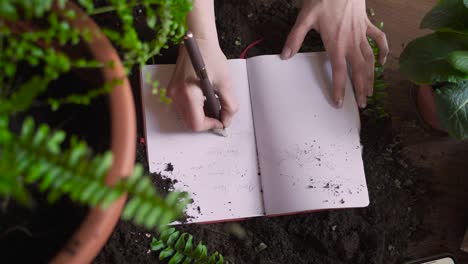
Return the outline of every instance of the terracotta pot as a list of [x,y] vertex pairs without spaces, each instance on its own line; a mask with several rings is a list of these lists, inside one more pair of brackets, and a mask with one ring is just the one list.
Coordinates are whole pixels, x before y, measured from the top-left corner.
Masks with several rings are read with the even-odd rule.
[[422,119],[434,129],[445,133],[445,129],[442,126],[439,120],[437,113],[435,99],[433,89],[431,86],[425,85],[421,85],[417,90],[417,95],[416,99],[417,107],[422,118]]
[[[109,82],[115,79],[122,79],[123,83],[114,87],[110,95],[111,131],[111,148],[113,155],[113,163],[109,172],[106,178],[106,183],[111,185],[122,178],[131,175],[135,161],[136,133],[135,108],[130,85],[125,73],[123,66],[115,50],[110,42],[101,32],[97,24],[73,3],[67,1],[67,8],[73,9],[77,15],[75,19],[69,21],[73,27],[80,29],[89,29],[93,35],[92,41],[87,43],[89,49],[96,60],[103,62],[114,61],[114,67],[103,67],[102,72],[105,81]],[[103,247],[117,223],[126,200],[126,197],[121,197],[108,208],[104,210],[97,207],[91,209],[84,221],[72,237],[53,259],[50,263],[87,263],[91,262]]]
[[[74,10],[77,18],[71,20],[65,16],[63,10],[59,10],[57,6],[54,7],[58,14],[70,23],[72,27],[82,30],[87,29],[92,33],[92,40],[85,43],[95,60],[105,63],[114,61],[114,66],[101,68],[104,81],[108,83],[116,79],[123,80],[122,84],[114,86],[113,90],[110,94],[111,138],[111,148],[113,155],[113,163],[106,177],[106,184],[112,185],[120,179],[131,175],[134,166],[136,143],[136,130],[135,109],[130,84],[126,76],[124,68],[117,53],[110,42],[101,31],[98,25],[77,6],[69,1],[66,8]],[[92,208],[77,231],[52,260],[51,263],[90,263],[103,247],[119,219],[126,200],[126,194],[104,210],[98,207]],[[6,24],[17,34],[24,32],[39,29],[33,24],[24,20]],[[66,53],[77,53],[74,51],[51,44],[55,48]],[[46,43],[38,42],[39,46],[46,48]]]

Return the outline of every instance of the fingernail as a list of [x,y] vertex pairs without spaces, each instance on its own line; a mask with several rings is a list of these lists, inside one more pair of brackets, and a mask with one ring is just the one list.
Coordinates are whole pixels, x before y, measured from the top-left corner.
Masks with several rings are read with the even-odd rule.
[[219,129],[224,129],[225,127],[223,123],[221,122],[217,122],[217,124],[216,128]]
[[231,117],[224,117],[222,120],[223,128],[229,127],[231,123],[232,119]]
[[280,58],[281,56],[281,59],[285,60],[290,58],[292,52],[290,48],[286,47],[285,47],[282,52]]
[[337,107],[340,108],[343,106],[343,99],[339,99],[336,103]]
[[212,132],[218,135],[223,137],[227,137],[228,135],[227,136],[227,131],[224,129],[215,128],[211,130],[213,131]]
[[361,98],[360,102],[359,106],[360,104],[360,108],[364,109],[366,106],[366,99],[365,98]]

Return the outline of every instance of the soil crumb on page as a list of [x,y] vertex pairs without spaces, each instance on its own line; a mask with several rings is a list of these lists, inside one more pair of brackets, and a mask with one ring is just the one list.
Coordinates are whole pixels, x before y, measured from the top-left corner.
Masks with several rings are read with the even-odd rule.
[[167,163],[165,170],[167,172],[173,172],[174,168],[173,164],[169,162],[170,163]]
[[166,196],[170,191],[174,191],[174,185],[179,182],[178,181],[177,179],[171,179],[171,178],[161,174],[162,173],[151,173],[150,176],[152,180],[154,185],[158,191],[158,193],[163,194],[161,195]]

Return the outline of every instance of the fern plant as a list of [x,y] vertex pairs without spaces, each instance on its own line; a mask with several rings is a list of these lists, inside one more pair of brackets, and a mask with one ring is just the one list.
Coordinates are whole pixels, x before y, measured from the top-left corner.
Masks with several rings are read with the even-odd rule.
[[[149,228],[161,228],[180,216],[187,201],[185,194],[174,192],[163,198],[157,194],[149,178],[143,175],[143,168],[137,164],[131,177],[121,180],[111,187],[105,184],[104,178],[112,162],[112,156],[110,152],[100,155],[93,155],[87,144],[72,137],[68,147],[64,148],[63,143],[67,136],[63,131],[52,132],[48,125],[40,124],[36,127],[32,119],[26,119],[23,124],[21,133],[18,135],[9,130],[9,119],[19,113],[30,111],[43,93],[47,92],[50,83],[73,69],[113,67],[114,61],[103,63],[85,57],[71,58],[61,49],[66,46],[76,47],[80,44],[92,40],[94,34],[87,29],[79,30],[71,26],[72,21],[79,18],[77,13],[71,8],[68,0],[35,0],[29,1],[3,0],[0,5],[0,172],[0,196],[14,198],[26,205],[33,203],[27,190],[28,185],[37,185],[40,191],[47,192],[48,201],[53,202],[65,194],[74,201],[87,205],[106,207],[127,192],[130,197],[121,217]],[[93,0],[75,0],[88,15],[98,16],[104,13],[113,13],[121,23],[122,27],[118,29],[101,28],[103,32],[119,50],[124,66],[128,72],[134,65],[142,65],[150,58],[156,55],[171,42],[178,42],[185,30],[185,18],[192,5],[190,1],[133,0],[129,1],[109,0],[102,6],[95,6]],[[54,110],[59,110],[61,105],[68,103],[87,105],[96,97],[109,93],[113,88],[121,83],[123,79],[117,79],[81,94],[70,93],[66,97],[41,99]],[[145,14],[147,26],[153,30],[155,37],[148,41],[141,40],[134,26],[134,9],[138,9]],[[20,70],[20,66],[25,64],[34,69],[35,74],[25,80]],[[164,90],[153,85],[160,98],[167,101]]]
[[229,263],[225,261],[223,256],[217,252],[210,255],[209,256],[207,247],[200,241],[196,247],[194,247],[192,235],[178,231],[174,228],[168,228],[160,234],[159,238],[153,238],[151,245],[151,250],[159,252],[159,260],[169,259],[168,264],[176,264],[180,263],[187,264],[193,263],[198,264],[198,263],[217,264]]
[[91,152],[86,143],[72,138],[69,149],[64,150],[60,147],[65,138],[65,132],[61,131],[51,132],[49,126],[42,124],[36,130],[33,119],[29,118],[24,121],[20,135],[16,135],[8,131],[6,118],[0,118],[0,143],[1,148],[0,172],[2,179],[0,183],[0,195],[11,196],[27,204],[32,202],[24,185],[37,184],[40,191],[48,193],[48,200],[52,203],[63,195],[67,195],[74,201],[91,206],[100,206],[105,208],[125,193],[129,193],[131,197],[124,210],[122,218],[126,220],[132,219],[136,223],[150,229],[155,227],[162,228],[182,214],[187,201],[184,193],[172,192],[164,199],[157,194],[149,178],[143,176],[143,169],[140,164],[136,166],[132,175],[128,178],[120,181],[112,187],[105,185],[105,176],[112,162],[112,156],[110,152],[92,157]]
[[[27,186],[34,185],[41,191],[47,194],[48,200],[52,203],[62,196],[68,196],[71,200],[85,205],[105,208],[127,193],[130,198],[123,211],[122,218],[151,229],[163,230],[171,222],[180,216],[189,200],[185,193],[171,192],[163,199],[155,190],[149,177],[144,175],[142,165],[136,165],[132,175],[110,186],[105,184],[105,176],[112,162],[112,155],[109,151],[101,155],[94,155],[86,143],[61,131],[54,131],[45,124],[37,124],[29,117],[23,122],[21,131],[18,135],[10,130],[9,121],[16,114],[30,111],[34,105],[48,89],[50,83],[71,70],[85,68],[112,68],[116,62],[100,62],[85,57],[71,58],[61,48],[65,46],[76,47],[80,44],[92,40],[94,34],[86,29],[80,31],[71,26],[71,22],[79,16],[69,7],[69,0],[33,0],[29,1],[3,0],[0,5],[0,187],[0,197],[12,197],[26,205],[34,204]],[[75,0],[88,15],[97,17],[105,13],[110,13],[117,17],[121,25],[119,29],[105,27],[101,29],[117,48],[123,64],[128,74],[134,65],[143,65],[157,54],[171,42],[177,43],[186,31],[185,18],[191,7],[191,0],[172,1],[168,0],[108,0],[105,5],[95,7],[94,0]],[[224,263],[223,256],[216,252],[209,257],[207,247],[200,243],[193,249],[191,234],[175,232],[172,228],[164,231],[151,247],[155,250],[161,250],[160,259],[171,258],[169,263]],[[95,98],[111,92],[114,87],[121,84],[122,79],[117,79],[82,93],[71,93],[59,98],[49,97],[44,100],[54,110],[59,110],[63,104],[74,104],[87,105]],[[134,10],[145,15],[147,25],[154,33],[154,38],[148,41],[141,40],[134,26]],[[153,91],[162,102],[171,103],[164,89],[148,75],[144,80],[152,85]],[[23,78],[20,68],[24,63],[35,69],[36,74],[27,79]],[[67,138],[71,138],[67,148],[63,143]],[[24,31],[24,27],[32,29]]]
[[[387,95],[387,90],[388,84],[383,78],[384,69],[384,65],[380,65],[378,62],[379,53],[379,49],[376,42],[372,39],[368,38],[369,43],[373,51],[375,61],[374,68],[374,75],[373,92],[372,96],[368,97],[367,102],[367,108],[363,111],[364,115],[373,116],[379,119],[383,118],[387,118],[389,115],[385,108],[385,102]],[[373,9],[368,9],[368,16],[371,17],[375,16]],[[384,22],[380,22],[377,27],[382,30],[384,26]]]
[[[72,59],[56,47],[62,47],[67,45],[76,46],[83,42],[92,40],[93,34],[88,30],[79,31],[71,26],[70,22],[77,18],[77,14],[71,9],[67,8],[68,0],[55,1],[51,0],[18,1],[14,0],[4,0],[0,6],[0,70],[0,83],[0,113],[11,114],[15,112],[27,110],[38,96],[47,90],[47,85],[62,74],[78,68],[94,68],[113,67],[114,62],[101,63],[91,59],[84,58]],[[129,1],[109,0],[105,6],[95,6],[92,0],[79,0],[78,2],[88,15],[98,16],[104,13],[113,13],[120,21],[122,26],[119,30],[103,27],[102,31],[120,51],[123,63],[128,73],[134,65],[143,65],[151,58],[159,54],[162,49],[168,47],[169,42],[179,42],[186,29],[185,18],[191,7],[191,0],[172,1],[150,0],[135,0]],[[64,98],[57,99],[49,98],[48,102],[56,111],[63,103],[84,104],[89,104],[91,100],[103,94],[110,92],[117,83],[111,83],[97,89],[91,89],[85,94],[72,94]],[[12,88],[20,63],[26,63],[34,67],[39,65],[42,72],[20,85],[18,90]],[[134,8],[145,14],[147,25],[154,33],[154,38],[148,41],[141,40],[134,26]],[[168,101],[163,88],[153,87],[164,101]],[[39,19],[44,22],[42,27],[36,27],[33,21]],[[29,25],[33,29],[26,31],[18,31],[23,25]]]

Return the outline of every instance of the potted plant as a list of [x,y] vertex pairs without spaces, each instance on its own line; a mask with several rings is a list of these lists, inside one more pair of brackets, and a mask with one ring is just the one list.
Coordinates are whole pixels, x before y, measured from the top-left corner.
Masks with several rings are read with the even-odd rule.
[[435,129],[447,131],[452,137],[463,139],[468,137],[468,0],[441,0],[426,14],[421,23],[420,27],[424,29],[430,29],[435,32],[416,39],[407,45],[400,57],[400,67],[402,72],[412,81],[421,86],[417,91],[416,102],[423,119]]
[[[123,210],[122,217],[149,228],[162,228],[181,214],[186,203],[185,194],[173,192],[163,199],[157,194],[150,179],[142,175],[142,166],[134,166],[136,130],[134,105],[129,82],[126,76],[132,66],[142,64],[160,52],[170,40],[177,41],[185,31],[185,16],[190,8],[190,1],[159,1],[153,0],[131,1],[108,1],[107,5],[96,6],[92,0],[80,0],[75,2],[64,0],[17,1],[7,0],[0,3],[0,201],[4,204],[13,199],[26,206],[33,204],[28,188],[32,186],[45,194],[51,203],[64,196],[74,201],[91,207],[84,221],[66,245],[51,259],[52,263],[88,263],[93,259],[105,243]],[[25,118],[18,133],[11,128],[11,121],[20,116],[32,114],[36,102],[48,104],[58,112],[64,104],[76,104],[87,105],[95,98],[108,94],[110,104],[111,128],[111,151],[95,156],[86,143],[62,131],[52,129],[45,123],[36,125],[32,118]],[[83,93],[67,92],[66,96],[58,98],[46,97],[50,83],[66,73],[83,68],[94,68],[100,70],[104,85],[91,88]],[[141,41],[133,26],[133,9],[145,12],[147,27],[154,31],[155,38],[148,41]],[[103,14],[111,11],[118,17],[121,25],[120,29],[100,28],[90,16]],[[21,76],[20,66],[25,64],[34,70],[34,74],[26,78]],[[163,89],[159,89],[155,83],[155,92],[159,92],[160,97],[167,100]],[[131,198],[123,209],[128,193]],[[112,44],[119,48],[119,55]]]

